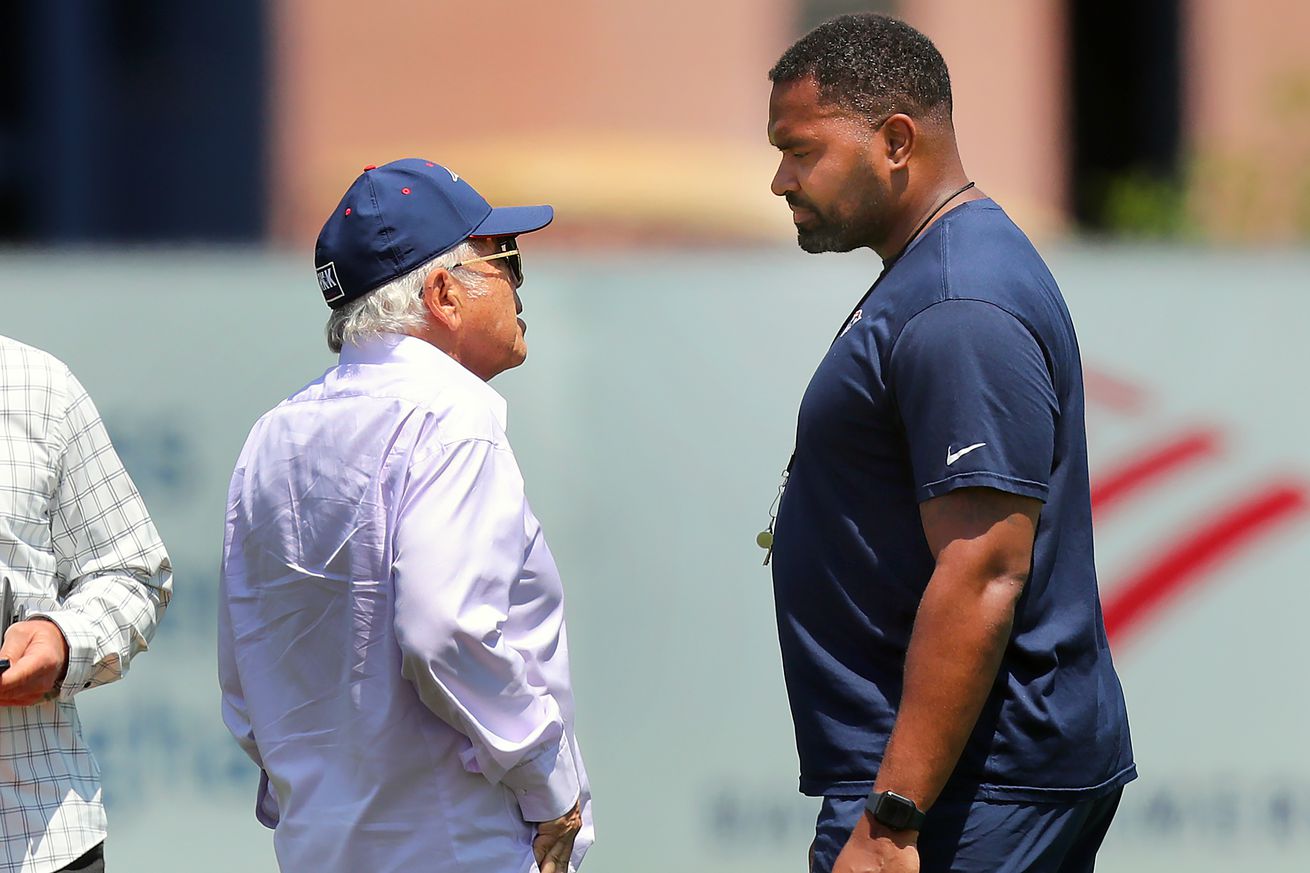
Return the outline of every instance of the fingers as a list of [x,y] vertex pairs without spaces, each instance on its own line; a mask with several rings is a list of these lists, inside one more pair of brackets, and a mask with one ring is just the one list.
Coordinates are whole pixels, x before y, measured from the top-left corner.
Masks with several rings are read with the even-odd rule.
[[0,658],[8,658],[12,664],[20,658],[30,642],[33,630],[22,622],[18,622],[11,625],[5,633],[2,644],[0,644]]
[[570,831],[557,840],[547,853],[544,864],[540,864],[541,873],[567,873],[569,860],[572,852],[576,831]]
[[539,868],[544,864],[548,850],[553,845],[554,837],[539,835],[533,839],[532,845],[534,858]]
[[540,834],[533,840],[533,854],[540,873],[548,873],[555,863],[555,852],[562,838],[558,835]]
[[39,667],[35,659],[29,659],[25,657],[30,645],[32,637],[31,629],[20,622],[11,626],[6,633],[0,649],[0,658],[8,659],[11,665],[6,671],[0,674],[0,701],[7,703],[14,702],[10,699],[22,695]]
[[540,873],[567,873],[569,861],[575,839],[583,824],[580,808],[581,804],[580,800],[568,812],[556,819],[537,824],[537,834],[532,843],[534,854]]
[[[0,647],[0,658],[8,658],[12,667],[0,674],[0,705],[15,706],[28,706],[43,701],[53,689],[62,666],[61,656],[55,647],[43,644],[42,635],[46,630],[33,622],[17,622],[9,628]],[[59,630],[52,625],[51,629],[58,635]]]

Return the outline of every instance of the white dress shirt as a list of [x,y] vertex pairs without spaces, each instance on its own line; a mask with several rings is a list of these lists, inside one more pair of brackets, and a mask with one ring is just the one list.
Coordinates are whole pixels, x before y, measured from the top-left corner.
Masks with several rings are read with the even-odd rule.
[[340,363],[257,421],[237,463],[229,491],[220,594],[219,665],[225,723],[264,774],[257,803],[259,819],[273,828],[278,863],[286,873],[378,873],[422,870],[437,873],[524,873],[536,869],[531,848],[535,822],[558,818],[580,799],[585,826],[575,844],[570,867],[576,868],[593,839],[589,789],[575,738],[561,583],[505,435],[505,402],[496,392],[434,346],[415,338],[392,335],[341,351]]
[[29,617],[44,616],[58,625],[68,643],[68,668],[56,699],[29,707],[0,706],[0,873],[47,873],[69,864],[105,839],[106,827],[97,766],[83,741],[74,694],[122,678],[134,656],[146,649],[169,600],[172,580],[170,561],[135,487],[115,453],[90,397],[64,364],[42,351],[0,336],[0,574],[9,579],[17,607]]

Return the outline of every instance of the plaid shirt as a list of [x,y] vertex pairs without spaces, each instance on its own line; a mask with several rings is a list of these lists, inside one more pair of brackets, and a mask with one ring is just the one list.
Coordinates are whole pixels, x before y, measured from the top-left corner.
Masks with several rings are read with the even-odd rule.
[[83,741],[74,696],[77,692],[121,678],[134,655],[146,649],[171,594],[171,564],[138,492],[113,449],[90,397],[63,363],[41,351],[0,336],[0,570],[10,581],[18,608],[29,618],[42,615],[57,624],[68,642],[68,668],[57,699],[27,707],[0,706],[0,873],[44,873],[64,867],[103,840],[107,831],[97,767]]

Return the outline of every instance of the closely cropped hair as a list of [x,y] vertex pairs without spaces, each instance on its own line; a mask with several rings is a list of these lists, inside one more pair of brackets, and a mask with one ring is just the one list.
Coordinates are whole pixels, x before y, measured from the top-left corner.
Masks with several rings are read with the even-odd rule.
[[[327,344],[332,352],[339,353],[344,344],[355,345],[386,333],[406,334],[424,325],[425,309],[421,296],[424,280],[433,269],[440,267],[450,269],[454,264],[479,256],[472,244],[466,241],[455,248],[431,259],[413,270],[332,312],[326,326]],[[471,269],[461,274],[461,282],[473,297],[482,296],[488,289],[485,279]]]
[[941,54],[926,36],[899,20],[881,14],[865,13],[840,16],[824,22],[792,45],[768,74],[772,83],[792,82],[813,76],[823,101],[856,112],[875,122],[899,111],[913,117],[950,121],[952,102],[949,73]]

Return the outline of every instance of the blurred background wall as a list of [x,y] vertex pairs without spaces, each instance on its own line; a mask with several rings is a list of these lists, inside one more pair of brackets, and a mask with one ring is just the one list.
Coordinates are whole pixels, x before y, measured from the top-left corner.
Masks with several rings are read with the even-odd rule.
[[552,202],[559,219],[528,242],[529,365],[498,379],[531,496],[566,577],[581,736],[596,787],[599,842],[587,865],[592,872],[678,870],[799,870],[817,806],[795,794],[796,764],[777,656],[769,583],[753,544],[790,444],[797,400],[835,325],[879,268],[871,252],[813,258],[797,251],[787,209],[767,192],[776,159],[765,138],[768,69],[793,38],[830,15],[863,8],[899,13],[938,43],[953,73],[957,125],[969,173],[1034,236],[1067,294],[1085,353],[1101,592],[1130,706],[1142,778],[1130,788],[1104,856],[1103,870],[1310,870],[1310,730],[1304,621],[1310,610],[1310,466],[1299,443],[1309,429],[1302,382],[1310,363],[1310,7],[1292,0],[1105,0],[843,2],[835,0],[456,2],[240,0],[200,7],[152,0],[48,0],[7,6],[0,47],[0,331],[63,356],[89,387],[177,562],[177,596],[154,647],[125,682],[82,698],[88,737],[104,767],[112,865],[141,869],[274,869],[270,840],[251,815],[256,774],[220,726],[213,663],[214,606],[224,487],[245,432],[261,412],[329,365],[309,253],[322,220],[363,166],[415,154],[447,163],[496,202]]
[[956,120],[969,168],[1028,227],[1049,236],[1075,232],[1213,241],[1287,242],[1310,236],[1310,74],[1305,53],[1310,7],[1295,0],[1269,0],[1256,6],[1231,0],[1009,0],[985,5],[939,0],[857,3],[840,0],[672,0],[659,4],[566,0],[544,5],[495,0],[475,8],[453,3],[380,0],[365,8],[345,0],[237,0],[201,10],[155,0],[53,0],[12,6],[0,40],[0,66],[7,82],[0,97],[0,235],[17,241],[269,241],[304,250],[342,189],[362,166],[409,154],[431,155],[456,167],[497,199],[551,200],[562,208],[556,243],[589,237],[638,242],[775,241],[790,235],[786,215],[768,208],[764,73],[792,38],[832,14],[860,9],[895,12],[931,35],[949,61],[956,91]]

